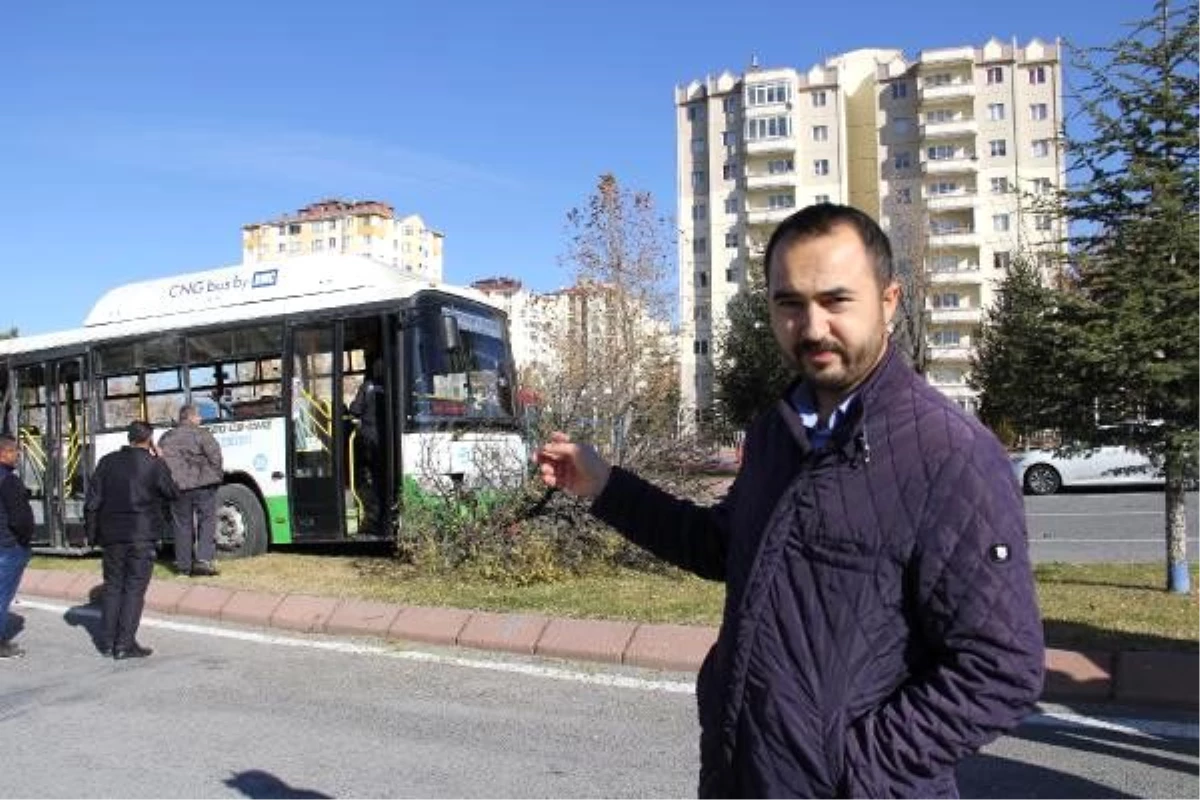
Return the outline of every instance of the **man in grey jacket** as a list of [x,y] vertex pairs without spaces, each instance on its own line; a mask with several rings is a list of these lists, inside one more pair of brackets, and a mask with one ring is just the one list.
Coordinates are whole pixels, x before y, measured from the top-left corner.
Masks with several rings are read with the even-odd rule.
[[218,575],[215,563],[216,492],[224,477],[221,449],[214,436],[200,425],[200,414],[193,405],[185,405],[180,408],[178,426],[166,432],[159,441],[159,450],[180,490],[180,496],[172,504],[175,562],[174,567],[177,574],[199,576]]

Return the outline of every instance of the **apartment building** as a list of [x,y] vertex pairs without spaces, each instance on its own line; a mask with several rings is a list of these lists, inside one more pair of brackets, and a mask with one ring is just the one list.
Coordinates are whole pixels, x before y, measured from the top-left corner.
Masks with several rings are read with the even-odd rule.
[[441,282],[443,274],[443,234],[428,228],[417,214],[397,218],[392,205],[373,200],[351,201],[333,198],[322,200],[275,219],[243,225],[243,263],[255,263],[304,254],[332,252],[367,256],[391,265],[417,278]]
[[484,294],[509,316],[510,338],[514,360],[520,369],[531,369],[541,374],[547,374],[559,364],[556,346],[564,315],[558,294],[542,294],[531,292],[518,279],[501,276],[477,280],[470,285]]
[[927,50],[908,60],[900,50],[871,49],[837,55],[807,70],[752,67],[740,76],[728,72],[676,88],[681,348],[681,395],[699,419],[713,408],[713,370],[729,299],[745,286],[748,274],[762,276],[765,243],[774,227],[799,207],[825,201],[852,204],[875,217],[893,239],[897,265],[911,291],[925,297],[923,328],[929,356],[926,373],[930,382],[965,408],[974,409],[974,396],[966,384],[973,335],[1009,262],[1020,253],[1041,260],[1048,271],[1061,235],[1057,219],[1040,212],[1036,198],[1064,185],[1065,169],[1056,138],[1063,121],[1060,46],[1035,39],[1024,47],[992,40],[982,46]]

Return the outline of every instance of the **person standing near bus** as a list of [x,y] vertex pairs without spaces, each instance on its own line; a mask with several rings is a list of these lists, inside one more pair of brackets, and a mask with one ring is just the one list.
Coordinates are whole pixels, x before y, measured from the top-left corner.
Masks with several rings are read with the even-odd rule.
[[383,382],[383,359],[368,354],[368,370],[347,410],[357,422],[359,445],[356,449],[356,460],[361,469],[359,473],[362,479],[360,496],[364,506],[364,517],[360,529],[374,533],[381,533],[387,521],[384,505],[384,451],[382,437],[383,424],[386,413],[386,397]]
[[150,656],[152,650],[139,644],[136,636],[153,567],[156,545],[162,524],[162,506],[177,499],[180,493],[165,462],[157,456],[151,425],[137,419],[128,426],[128,445],[106,455],[99,461],[88,487],[85,510],[89,538],[102,547],[103,590],[101,654],[120,660]]
[[7,435],[0,435],[0,659],[24,656],[24,650],[7,639],[7,614],[31,555],[31,544],[35,522],[27,491],[16,472],[19,450],[17,439]]
[[188,404],[179,408],[178,425],[165,433],[160,439],[158,447],[180,492],[179,498],[172,503],[171,509],[174,537],[174,568],[177,575],[214,576],[219,574],[215,561],[216,492],[224,477],[222,453],[219,444],[211,433],[200,425],[201,417],[195,406]]

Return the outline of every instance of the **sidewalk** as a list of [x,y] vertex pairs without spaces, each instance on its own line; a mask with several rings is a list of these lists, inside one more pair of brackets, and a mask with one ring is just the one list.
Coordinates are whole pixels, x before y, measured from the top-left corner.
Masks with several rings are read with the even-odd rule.
[[[713,627],[553,618],[526,614],[506,614],[437,607],[418,607],[294,594],[286,595],[220,588],[197,582],[152,580],[146,599],[146,609],[162,614],[179,615],[307,633],[367,637],[625,665],[671,671],[696,672],[718,633]],[[1193,652],[1085,652],[1047,650],[1045,701],[1156,705],[1195,712],[1200,696],[1200,654]],[[87,603],[100,582],[94,573],[28,569],[22,578],[19,594]]]

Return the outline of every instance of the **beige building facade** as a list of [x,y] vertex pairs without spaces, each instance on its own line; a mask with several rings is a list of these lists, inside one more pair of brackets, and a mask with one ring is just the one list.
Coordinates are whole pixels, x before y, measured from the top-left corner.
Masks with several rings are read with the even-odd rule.
[[746,285],[748,275],[762,277],[765,242],[776,225],[800,207],[825,201],[854,205],[877,219],[893,240],[898,271],[908,274],[907,285],[925,297],[923,331],[928,353],[927,379],[963,407],[973,411],[975,399],[966,384],[973,335],[1009,262],[1019,254],[1047,261],[1062,236],[1058,221],[1038,211],[1037,198],[1065,185],[1065,169],[1057,138],[1063,120],[1060,46],[1035,39],[1024,47],[992,40],[984,45],[923,51],[910,61],[898,50],[861,50],[836,56],[808,70],[751,68],[739,76],[728,72],[676,88],[678,181],[681,388],[683,401],[699,419],[713,408],[715,350],[726,326],[725,304]]
[[275,260],[301,255],[328,253],[363,255],[393,266],[415,278],[442,281],[444,234],[428,228],[419,215],[397,217],[392,205],[377,201],[351,201],[333,198],[322,200],[275,219],[243,225],[243,262],[249,264]]

